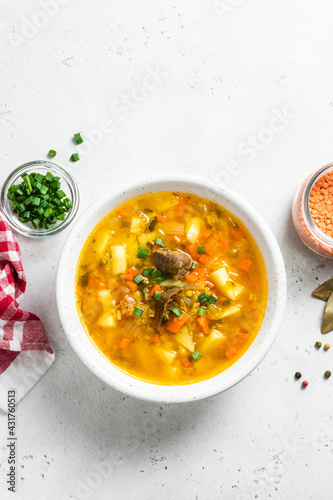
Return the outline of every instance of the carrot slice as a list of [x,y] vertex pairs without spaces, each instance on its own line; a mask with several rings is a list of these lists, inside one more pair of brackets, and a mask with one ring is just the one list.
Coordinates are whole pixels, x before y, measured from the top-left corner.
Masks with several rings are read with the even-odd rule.
[[231,359],[237,355],[238,353],[237,349],[233,347],[231,347],[225,351],[225,354],[228,359]]
[[244,341],[248,339],[248,334],[244,332],[240,331],[237,336],[238,336],[239,339],[244,340]]
[[197,318],[196,321],[201,330],[203,334],[207,335],[211,332],[210,331],[209,327],[208,322],[205,316],[201,316]]
[[130,343],[130,340],[128,338],[124,337],[123,338],[120,344],[120,348],[122,349],[126,349]]
[[187,357],[183,357],[181,360],[181,363],[186,367],[190,367],[191,365],[191,363]]
[[209,242],[205,244],[205,253],[211,256],[212,255],[215,253],[219,245],[217,241],[215,240],[211,241],[213,242]]
[[152,296],[154,295],[155,291],[160,291],[162,290],[160,286],[157,284],[155,284],[151,289],[149,295]]
[[187,275],[186,274],[185,281],[189,283],[193,283],[197,282],[199,278],[198,277],[197,273],[193,272],[191,273]]
[[223,250],[227,249],[228,248],[230,244],[230,240],[224,237],[220,239],[220,245]]
[[239,265],[238,268],[243,271],[248,272],[250,268],[251,264],[252,266],[252,261],[249,259],[245,258]]
[[176,215],[179,217],[181,217],[182,216],[184,211],[184,207],[188,202],[188,198],[182,198],[184,197],[180,198],[180,202],[178,207],[176,211]]
[[177,317],[175,317],[167,327],[166,329],[169,331],[173,333],[175,333],[179,332],[181,328],[185,325],[189,318],[185,313],[182,313],[181,316]]
[[184,211],[184,205],[180,204],[179,204],[176,211],[176,215],[177,217],[181,217],[183,215]]
[[165,222],[167,221],[167,217],[164,215],[157,215],[156,217],[158,222]]
[[199,257],[198,248],[196,245],[189,245],[188,248],[188,250],[190,254],[194,260],[198,260]]
[[240,240],[244,237],[244,233],[239,229],[236,230],[232,232],[233,236],[236,240]]
[[139,273],[137,269],[133,266],[126,271],[126,272],[121,274],[121,278],[125,280],[130,280],[132,281],[134,277],[138,275]]
[[130,273],[122,273],[121,275],[121,279],[125,280],[126,281],[132,281],[133,279],[133,275]]
[[208,239],[211,234],[212,234],[212,230],[207,228],[204,228],[201,230],[201,234],[202,238],[207,239]]
[[132,281],[128,281],[127,284],[128,288],[133,292],[137,290],[138,289],[138,285]]
[[151,338],[153,339],[151,339],[153,343],[160,343],[160,336],[157,334],[156,334]]
[[204,264],[205,265],[209,262],[210,258],[208,255],[204,254],[200,256],[199,259],[200,263]]
[[203,280],[205,276],[205,269],[203,268],[197,268],[197,270],[196,270],[199,280]]

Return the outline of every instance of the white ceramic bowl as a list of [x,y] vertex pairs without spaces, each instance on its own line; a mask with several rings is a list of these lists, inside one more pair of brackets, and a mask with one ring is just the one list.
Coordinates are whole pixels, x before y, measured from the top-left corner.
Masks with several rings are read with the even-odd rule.
[[[142,179],[136,183],[110,189],[110,192],[91,205],[73,226],[64,246],[60,260],[57,279],[57,303],[62,324],[66,334],[74,350],[91,371],[112,387],[126,394],[145,400],[160,402],[175,403],[192,401],[215,395],[232,387],[249,374],[263,359],[271,347],[276,336],[282,319],[286,296],[286,277],[283,259],[277,243],[270,229],[259,215],[241,198],[227,189],[202,178],[186,175],[172,175],[172,179],[168,176],[156,176]],[[107,359],[91,342],[82,326],[77,313],[75,302],[75,272],[81,250],[87,238],[99,221],[113,209],[125,201],[139,195],[160,191],[177,191],[196,194],[217,202],[243,221],[255,239],[262,253],[265,262],[268,280],[268,303],[265,316],[260,330],[255,340],[241,358],[225,371],[216,376],[204,381],[188,385],[166,386],[141,381],[125,373],[112,364]]]

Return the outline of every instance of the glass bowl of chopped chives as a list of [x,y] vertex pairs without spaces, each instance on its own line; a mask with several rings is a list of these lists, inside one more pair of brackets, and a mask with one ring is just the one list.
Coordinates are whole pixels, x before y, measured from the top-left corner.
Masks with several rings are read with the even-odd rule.
[[51,162],[42,160],[37,160],[25,164],[14,170],[6,179],[1,190],[1,210],[13,229],[23,235],[30,237],[41,238],[57,234],[68,226],[74,218],[78,210],[79,204],[79,192],[77,184],[73,177],[63,168]]

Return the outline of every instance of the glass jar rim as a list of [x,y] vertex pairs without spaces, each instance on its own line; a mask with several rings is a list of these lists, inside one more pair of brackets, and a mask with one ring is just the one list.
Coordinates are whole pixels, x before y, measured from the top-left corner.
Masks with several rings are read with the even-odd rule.
[[311,176],[307,182],[304,190],[302,200],[302,204],[303,212],[305,216],[305,221],[309,229],[314,237],[320,240],[320,242],[324,244],[333,248],[333,238],[327,235],[322,231],[319,228],[314,221],[310,212],[309,200],[312,189],[316,183],[325,173],[329,171],[333,171],[333,162],[326,165],[320,169],[315,171]]

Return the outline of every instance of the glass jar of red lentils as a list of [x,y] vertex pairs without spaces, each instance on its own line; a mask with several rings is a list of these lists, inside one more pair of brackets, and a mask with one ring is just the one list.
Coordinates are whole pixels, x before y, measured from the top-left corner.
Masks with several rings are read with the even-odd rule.
[[292,215],[295,228],[302,241],[312,250],[318,254],[326,257],[333,258],[333,162],[322,168],[307,178],[296,195],[293,204],[292,211]]

